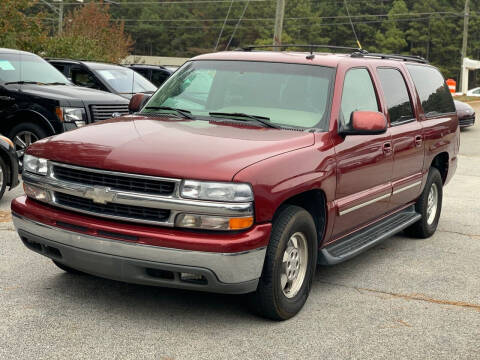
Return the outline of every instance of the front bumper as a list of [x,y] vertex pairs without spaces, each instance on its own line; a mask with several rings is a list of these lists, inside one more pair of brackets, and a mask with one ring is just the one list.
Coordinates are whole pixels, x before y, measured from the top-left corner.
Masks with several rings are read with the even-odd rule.
[[459,117],[459,125],[461,128],[466,127],[473,126],[475,123],[475,114],[474,114],[470,116]]
[[[226,253],[186,250],[147,245],[131,242],[115,240],[75,232],[42,223],[13,212],[13,223],[26,247],[34,251],[75,269],[98,276],[131,283],[225,293],[239,294],[255,291],[262,271],[266,251],[265,247],[240,252]],[[203,277],[201,281],[186,281],[182,278],[181,273],[187,273]]]

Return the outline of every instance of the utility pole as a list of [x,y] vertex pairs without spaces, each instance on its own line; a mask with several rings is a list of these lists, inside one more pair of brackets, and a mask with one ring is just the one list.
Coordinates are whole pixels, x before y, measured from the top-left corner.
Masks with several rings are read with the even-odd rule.
[[469,0],[465,0],[464,16],[464,20],[463,37],[461,55],[461,69],[460,84],[460,88],[462,93],[466,93],[468,89],[468,70],[464,66],[464,58],[466,57],[468,37],[469,10]]
[[[285,4],[286,0],[277,0],[276,12],[275,19],[274,36],[273,41],[273,45],[280,45],[282,44],[281,40],[282,36],[283,26],[285,8]],[[274,49],[280,51],[281,49],[279,48]]]
[[60,1],[59,6],[59,12],[58,35],[60,36],[62,35],[63,25],[63,18],[64,6],[63,1]]

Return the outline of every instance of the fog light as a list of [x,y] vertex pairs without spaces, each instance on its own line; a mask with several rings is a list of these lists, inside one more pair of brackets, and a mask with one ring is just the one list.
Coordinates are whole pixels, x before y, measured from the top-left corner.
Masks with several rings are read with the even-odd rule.
[[25,193],[27,196],[36,200],[44,202],[48,202],[49,200],[49,196],[48,192],[44,189],[28,184],[24,183],[23,186]]
[[207,281],[205,277],[201,275],[190,273],[182,273],[184,272],[180,273],[180,280],[185,282],[200,283],[207,283]]
[[239,230],[249,228],[253,223],[253,217],[249,217],[235,218],[215,216],[208,215],[186,214],[181,214],[176,217],[175,225],[179,227],[200,229],[213,230]]

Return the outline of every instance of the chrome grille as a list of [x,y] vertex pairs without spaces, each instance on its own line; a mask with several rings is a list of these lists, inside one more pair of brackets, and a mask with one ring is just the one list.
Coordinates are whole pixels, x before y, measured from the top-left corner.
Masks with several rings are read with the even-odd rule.
[[124,221],[173,227],[177,215],[183,213],[194,213],[236,217],[249,216],[253,215],[253,202],[235,203],[196,200],[182,198],[179,193],[182,179],[178,179],[127,173],[104,170],[48,161],[47,169],[47,175],[37,175],[24,170],[22,175],[24,183],[45,189],[47,193],[47,197],[44,202],[57,207],[90,215]]
[[53,165],[53,174],[57,179],[72,182],[79,182],[86,185],[96,185],[109,187],[113,189],[127,191],[152,194],[156,195],[169,196],[174,192],[175,186],[175,182],[156,180],[151,179],[117,175],[101,172],[94,172],[77,168],[68,167]]
[[166,222],[169,218],[170,214],[170,210],[148,208],[114,203],[100,204],[95,203],[91,200],[71,195],[58,192],[54,193],[56,203],[64,207],[78,210],[83,212],[118,218],[127,218],[133,220],[138,220],[156,222]]
[[112,114],[117,113],[124,115],[128,114],[129,112],[128,108],[128,104],[107,104],[105,105],[91,105],[91,117],[93,122],[104,120],[112,118]]

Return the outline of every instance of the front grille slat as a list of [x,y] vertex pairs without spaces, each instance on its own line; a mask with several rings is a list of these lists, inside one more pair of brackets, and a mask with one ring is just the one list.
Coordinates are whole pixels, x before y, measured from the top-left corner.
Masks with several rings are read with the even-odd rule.
[[55,165],[54,164],[53,169],[54,176],[58,179],[71,182],[80,183],[84,185],[109,187],[114,190],[127,191],[131,192],[146,193],[153,195],[168,196],[173,194],[176,183],[162,180],[144,179],[125,176],[91,172],[83,170]]
[[170,214],[170,210],[162,209],[145,208],[143,207],[112,203],[100,204],[93,202],[92,200],[67,194],[58,192],[55,192],[55,201],[58,205],[73,209],[75,209],[89,213],[94,213],[99,215],[126,218],[137,220],[156,222],[164,222],[168,221]]
[[96,104],[98,105],[91,105],[90,110],[91,108],[91,115],[93,122],[104,120],[111,118],[113,113],[118,113],[122,115],[127,115],[129,112],[128,108],[128,104],[108,104],[102,105]]

